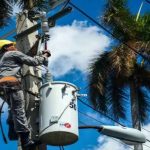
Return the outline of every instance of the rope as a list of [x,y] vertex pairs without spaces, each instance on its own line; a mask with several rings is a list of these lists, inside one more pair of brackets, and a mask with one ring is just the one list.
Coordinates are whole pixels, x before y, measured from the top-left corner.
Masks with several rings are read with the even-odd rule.
[[8,143],[4,132],[1,119],[2,109],[5,103],[5,102],[4,100],[0,108],[0,127],[2,134],[3,139],[6,145]]

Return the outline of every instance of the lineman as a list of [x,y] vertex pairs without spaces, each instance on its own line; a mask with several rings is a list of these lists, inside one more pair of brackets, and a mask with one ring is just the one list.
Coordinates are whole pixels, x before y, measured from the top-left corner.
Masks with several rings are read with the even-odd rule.
[[44,64],[47,64],[50,53],[47,51],[43,51],[43,53],[41,56],[37,56],[34,58],[26,55],[16,49],[15,44],[14,42],[7,40],[0,40],[0,88],[3,93],[4,93],[3,98],[8,104],[10,108],[13,119],[14,127],[17,134],[21,141],[22,147],[28,147],[34,145],[34,143],[30,138],[30,131],[29,127],[25,113],[24,104],[24,97],[22,88],[20,82],[21,84],[21,69],[24,63],[25,64],[31,66],[36,66]]

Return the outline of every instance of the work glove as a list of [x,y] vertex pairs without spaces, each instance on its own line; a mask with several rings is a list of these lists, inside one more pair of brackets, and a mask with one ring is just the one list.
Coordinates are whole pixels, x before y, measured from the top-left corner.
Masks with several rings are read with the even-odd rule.
[[42,54],[47,57],[50,57],[51,55],[50,51],[48,50],[44,50],[43,52],[42,50]]
[[52,56],[51,55],[50,51],[48,50],[44,50],[43,52],[42,50],[42,54],[45,59],[44,60],[43,65],[47,67],[48,65],[48,57]]

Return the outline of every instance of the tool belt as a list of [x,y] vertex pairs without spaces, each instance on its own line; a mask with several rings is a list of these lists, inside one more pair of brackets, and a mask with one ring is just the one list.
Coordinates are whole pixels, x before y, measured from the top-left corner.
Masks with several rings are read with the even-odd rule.
[[19,81],[16,77],[12,76],[8,76],[0,78],[0,86],[13,86],[18,85],[21,83]]

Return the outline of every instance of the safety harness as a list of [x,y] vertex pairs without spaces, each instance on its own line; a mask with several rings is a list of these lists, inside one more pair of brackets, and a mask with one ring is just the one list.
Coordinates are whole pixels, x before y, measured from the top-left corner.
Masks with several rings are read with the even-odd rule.
[[18,79],[16,77],[12,76],[5,76],[7,77],[2,77],[0,80],[0,86],[6,86],[6,85],[10,86],[19,85],[20,83]]

